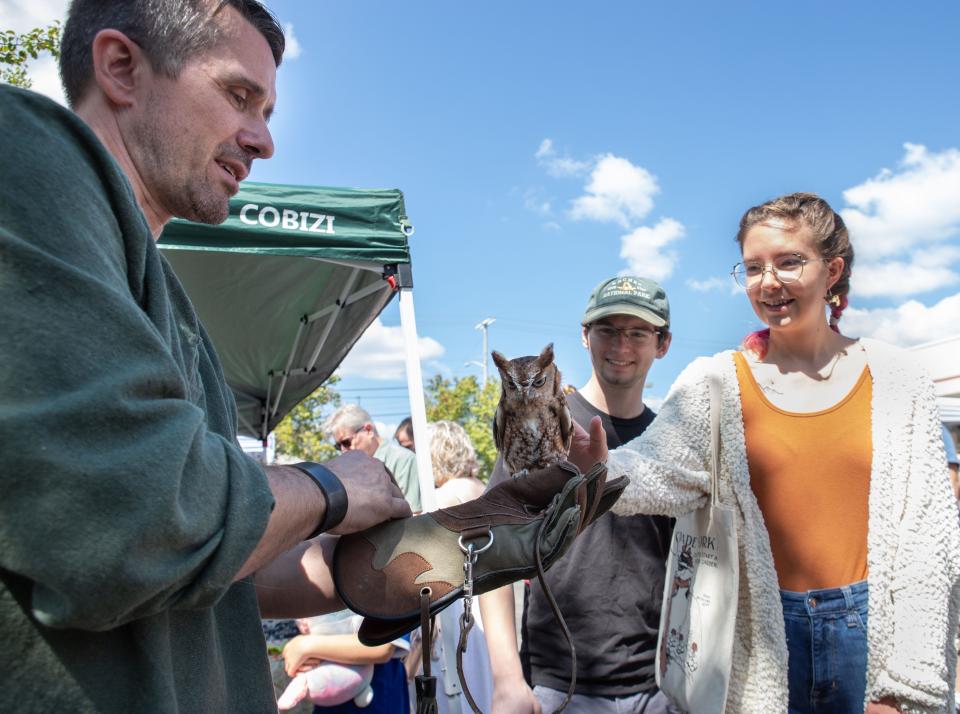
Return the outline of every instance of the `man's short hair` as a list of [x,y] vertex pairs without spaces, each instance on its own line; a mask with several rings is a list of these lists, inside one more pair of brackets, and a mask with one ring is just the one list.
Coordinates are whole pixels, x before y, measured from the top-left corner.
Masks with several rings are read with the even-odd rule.
[[412,417],[406,417],[400,422],[395,431],[394,438],[398,439],[400,435],[405,434],[412,437],[413,434]]
[[72,0],[62,38],[59,66],[61,79],[69,105],[74,108],[83,96],[93,78],[92,45],[97,32],[110,28],[122,32],[141,47],[155,71],[175,80],[188,58],[215,47],[220,35],[220,26],[212,20],[223,8],[232,7],[258,30],[268,43],[277,66],[281,63],[285,45],[284,33],[275,16],[256,0]]
[[[324,430],[327,434],[332,435],[338,430],[357,431],[367,423],[373,424],[370,414],[357,404],[348,404],[339,408],[329,417],[324,426]],[[374,430],[376,434],[376,428],[374,424]]]

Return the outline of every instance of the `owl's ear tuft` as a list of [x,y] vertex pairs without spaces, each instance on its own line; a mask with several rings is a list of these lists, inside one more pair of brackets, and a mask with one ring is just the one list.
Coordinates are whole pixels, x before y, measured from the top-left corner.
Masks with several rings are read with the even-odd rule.
[[501,372],[506,372],[508,368],[508,360],[500,353],[494,350],[491,354],[494,363]]
[[537,362],[540,369],[543,369],[552,363],[554,359],[553,343],[550,343],[544,347],[537,359]]

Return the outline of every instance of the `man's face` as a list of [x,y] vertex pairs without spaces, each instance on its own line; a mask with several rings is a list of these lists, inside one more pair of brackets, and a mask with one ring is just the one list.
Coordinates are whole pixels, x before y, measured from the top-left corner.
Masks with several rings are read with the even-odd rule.
[[[588,327],[583,327],[582,342],[590,353],[593,370],[600,382],[610,386],[631,387],[644,382],[654,359],[664,356],[669,345],[669,335],[661,342],[658,335],[648,331],[659,329],[642,319],[626,315],[614,315],[597,321]],[[644,330],[650,333],[641,339],[630,339],[624,330]],[[610,335],[602,334],[618,330]]]
[[368,423],[364,425],[357,430],[350,428],[338,428],[333,431],[333,437],[336,444],[339,445],[339,449],[343,452],[354,450],[362,451],[372,457],[380,444],[372,425]]
[[220,223],[228,216],[228,199],[237,192],[240,181],[247,177],[253,158],[269,158],[275,151],[267,122],[274,106],[276,67],[268,44],[264,37],[232,7],[226,7],[213,20],[222,26],[220,41],[207,52],[189,58],[175,81],[147,69],[144,80],[145,101],[133,108],[129,123],[128,149],[147,193],[146,200],[154,203],[158,212],[206,223]]
[[415,445],[412,433],[408,430],[401,430],[396,436],[398,443],[402,446],[412,451],[415,451]]

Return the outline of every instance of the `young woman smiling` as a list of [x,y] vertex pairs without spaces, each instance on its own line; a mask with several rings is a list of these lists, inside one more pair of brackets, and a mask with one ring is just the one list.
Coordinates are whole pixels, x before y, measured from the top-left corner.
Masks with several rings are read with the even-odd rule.
[[632,481],[614,511],[677,515],[705,505],[709,491],[709,374],[719,375],[722,381],[720,491],[723,502],[737,510],[740,548],[740,592],[727,712],[837,713],[952,712],[958,577],[960,531],[946,473],[932,384],[903,351],[876,341],[842,336],[836,327],[847,301],[853,252],[843,219],[817,196],[798,192],[750,209],[742,218],[737,238],[743,257],[733,272],[766,329],[747,337],[743,349],[697,360],[678,378],[656,420],[642,436],[609,454],[610,476],[628,474]]

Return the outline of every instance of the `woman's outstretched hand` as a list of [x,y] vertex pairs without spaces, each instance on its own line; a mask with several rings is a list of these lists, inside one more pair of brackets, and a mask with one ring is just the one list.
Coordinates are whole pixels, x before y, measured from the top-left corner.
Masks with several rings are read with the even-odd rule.
[[570,451],[568,459],[581,470],[584,474],[597,463],[605,463],[608,455],[606,437],[600,417],[595,416],[588,425],[589,431],[585,430],[574,421],[574,432]]

